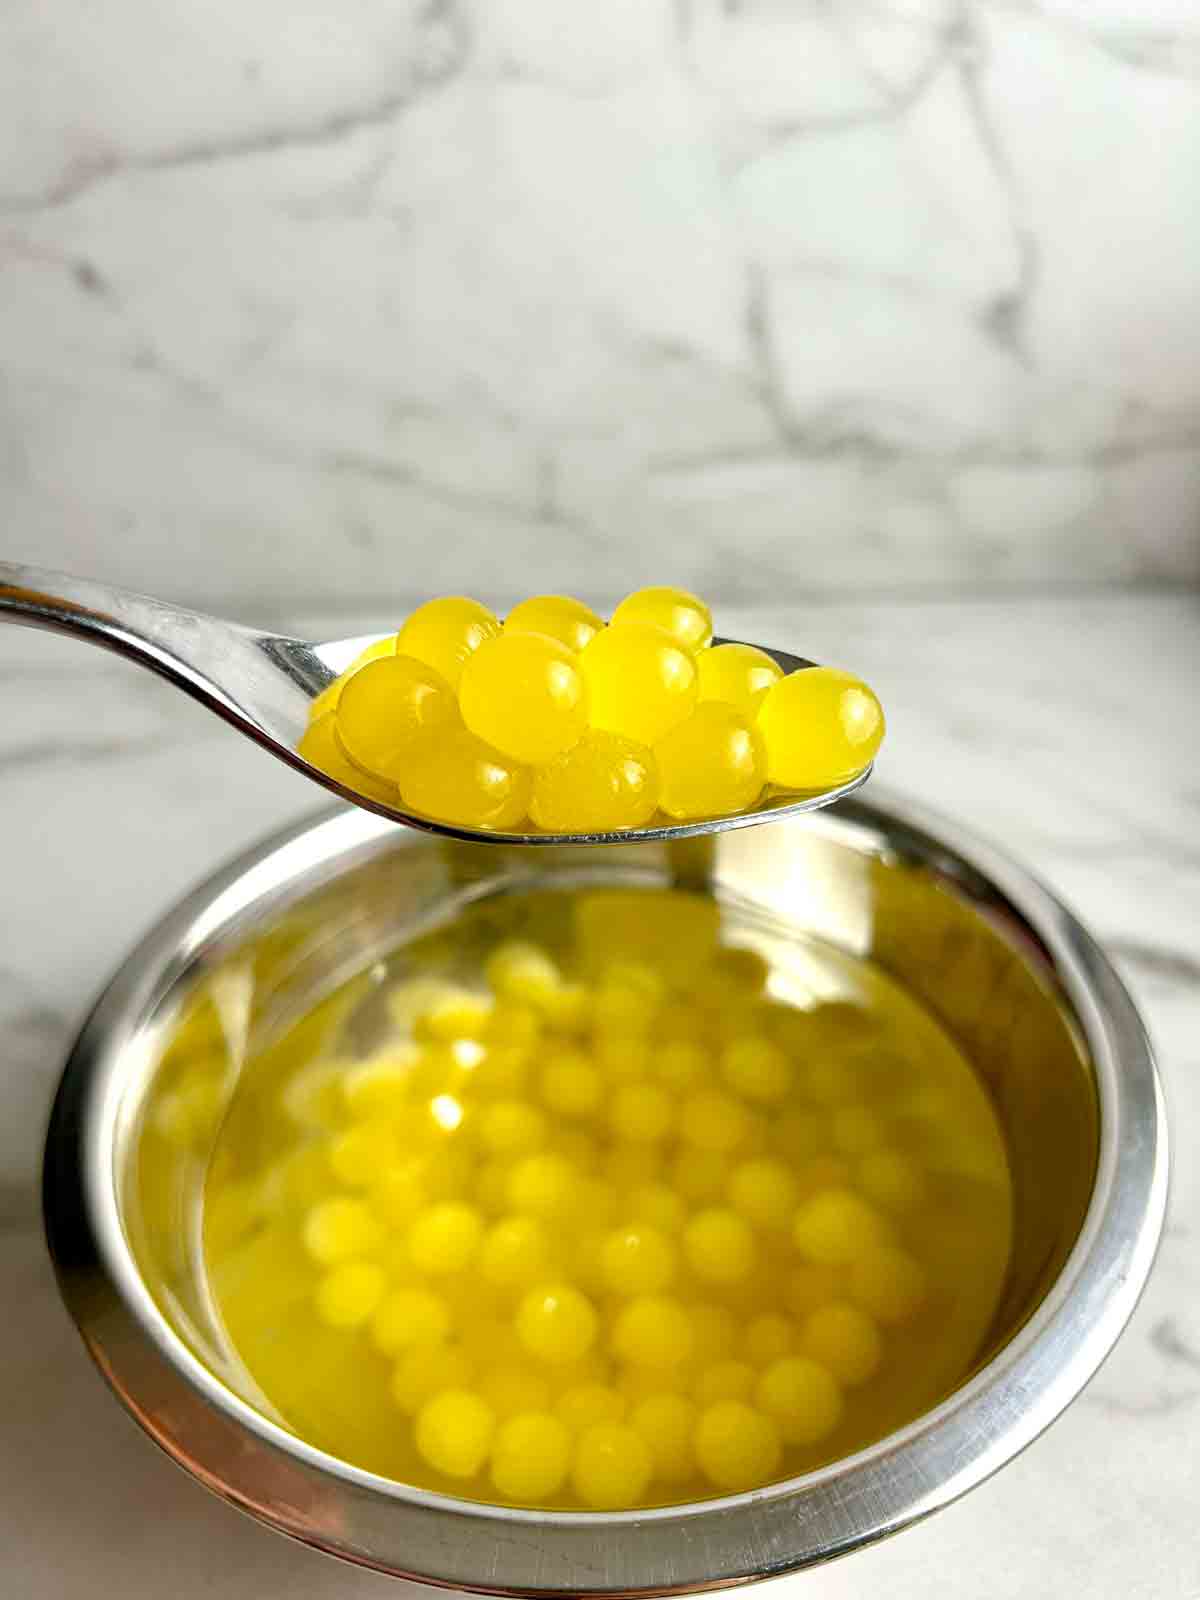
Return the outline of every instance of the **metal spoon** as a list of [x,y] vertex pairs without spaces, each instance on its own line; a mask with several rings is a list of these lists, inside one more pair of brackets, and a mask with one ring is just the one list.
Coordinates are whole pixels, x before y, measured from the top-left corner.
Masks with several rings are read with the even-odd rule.
[[[344,799],[399,822],[441,835],[511,844],[599,843],[678,838],[745,826],[824,807],[857,789],[870,774],[870,767],[839,788],[811,794],[769,793],[752,812],[712,819],[595,834],[504,833],[443,823],[356,793],[305,760],[296,749],[307,726],[309,703],[379,634],[320,642],[263,632],[123,589],[25,565],[0,563],[0,619],[71,634],[128,657],[171,681],[280,759]],[[786,673],[814,664],[802,658],[763,646]]]

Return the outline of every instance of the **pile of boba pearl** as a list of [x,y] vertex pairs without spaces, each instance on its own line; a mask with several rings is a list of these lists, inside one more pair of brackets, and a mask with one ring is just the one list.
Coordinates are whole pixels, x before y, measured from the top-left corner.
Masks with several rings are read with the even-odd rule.
[[532,828],[552,833],[615,832],[649,824],[715,818],[754,810],[768,790],[821,793],[849,782],[871,764],[884,734],[880,703],[865,683],[838,669],[814,666],[786,675],[767,653],[739,642],[713,646],[712,616],[704,601],[678,588],[642,588],[620,602],[608,624],[579,600],[555,595],[527,598],[502,621],[476,600],[447,596],[419,607],[396,634],[374,643],[313,701],[299,753],[358,794],[452,825],[496,831]]
[[488,956],[485,994],[426,977],[399,984],[389,1000],[406,1036],[367,1060],[306,1068],[284,1091],[292,1112],[319,1093],[324,1123],[301,1230],[318,1318],[361,1339],[392,1363],[391,1396],[429,1486],[491,1501],[609,1511],[755,1488],[838,1452],[838,1429],[858,1393],[887,1378],[889,1340],[927,1305],[931,1284],[920,1258],[924,1175],[914,1157],[889,1144],[884,1122],[849,1074],[794,1046],[796,1011],[762,993],[767,967],[750,949],[722,949],[684,991],[643,960],[611,959],[587,984],[565,972],[542,946],[508,939]]

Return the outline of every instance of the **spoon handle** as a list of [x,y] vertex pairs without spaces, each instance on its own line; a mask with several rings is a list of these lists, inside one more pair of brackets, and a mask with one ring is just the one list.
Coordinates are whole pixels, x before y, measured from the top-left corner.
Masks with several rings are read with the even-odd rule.
[[237,711],[237,705],[220,688],[221,674],[213,670],[229,647],[230,634],[253,638],[251,631],[129,590],[30,565],[0,562],[0,620],[73,635],[130,658],[180,685],[222,712]]

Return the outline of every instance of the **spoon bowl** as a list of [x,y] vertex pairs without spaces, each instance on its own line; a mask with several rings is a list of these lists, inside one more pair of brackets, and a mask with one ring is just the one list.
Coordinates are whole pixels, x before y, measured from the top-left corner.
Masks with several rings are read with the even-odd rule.
[[[319,642],[257,630],[130,591],[26,565],[0,562],[0,620],[71,634],[125,656],[169,680],[282,761],[341,798],[403,825],[450,837],[520,845],[595,844],[669,840],[739,828],[828,806],[857,790],[871,774],[870,766],[842,786],[814,792],[769,791],[754,809],[737,814],[609,832],[563,834],[537,830],[509,832],[459,826],[379,801],[348,787],[307,760],[297,748],[309,724],[310,703],[366,648],[386,633]],[[786,674],[815,664],[807,659],[760,644]],[[714,644],[737,642],[716,637]]]

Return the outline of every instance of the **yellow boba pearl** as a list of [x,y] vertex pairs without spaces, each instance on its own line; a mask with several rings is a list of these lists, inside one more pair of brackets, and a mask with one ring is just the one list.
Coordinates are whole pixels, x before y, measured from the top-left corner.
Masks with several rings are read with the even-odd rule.
[[444,1275],[464,1271],[476,1257],[483,1234],[483,1224],[479,1212],[472,1207],[459,1202],[448,1201],[430,1207],[416,1218],[408,1232],[407,1245],[410,1259],[416,1270],[433,1275]]
[[701,1413],[694,1436],[695,1455],[703,1475],[719,1489],[743,1490],[768,1482],[778,1470],[782,1453],[779,1429],[770,1417],[741,1401],[725,1401],[709,1406]]
[[637,1185],[629,1197],[626,1210],[629,1221],[648,1225],[667,1235],[679,1234],[687,1218],[687,1208],[683,1197],[668,1185],[660,1182],[650,1182]]
[[674,1103],[668,1092],[656,1083],[646,1080],[619,1084],[613,1092],[609,1112],[610,1123],[616,1138],[633,1142],[656,1143],[665,1138],[672,1128]]
[[598,1328],[597,1314],[590,1300],[578,1290],[566,1284],[551,1284],[530,1290],[520,1302],[515,1321],[516,1332],[526,1350],[539,1359],[557,1364],[577,1361],[589,1351],[595,1341]]
[[641,1223],[615,1229],[605,1237],[601,1250],[601,1268],[606,1285],[615,1293],[623,1295],[655,1294],[669,1286],[676,1272],[676,1251],[669,1238],[653,1227]]
[[558,966],[546,951],[531,941],[507,940],[498,945],[484,963],[484,978],[497,996],[539,1009],[547,998],[556,994],[562,983],[562,975]]
[[562,982],[557,988],[542,995],[539,1001],[539,1007],[551,1028],[566,1034],[576,1034],[584,1032],[591,1020],[591,993],[584,984],[576,982]]
[[706,1302],[698,1302],[688,1306],[693,1328],[693,1359],[702,1366],[732,1355],[738,1338],[738,1324],[729,1308]]
[[320,1280],[316,1293],[316,1308],[319,1318],[328,1325],[338,1328],[351,1328],[361,1326],[369,1320],[382,1299],[386,1288],[386,1276],[382,1268],[372,1262],[350,1261],[333,1267]]
[[466,661],[459,686],[459,704],[465,725],[483,741],[518,762],[539,766],[563,754],[578,742],[587,726],[586,689],[574,653],[555,639],[537,633],[504,633],[483,643]]
[[768,1157],[754,1157],[738,1164],[731,1173],[728,1188],[728,1198],[735,1211],[755,1226],[766,1229],[783,1229],[788,1227],[795,1213],[799,1189],[791,1171],[785,1163]]
[[569,1208],[578,1188],[578,1172],[564,1156],[550,1152],[525,1157],[514,1164],[510,1172],[508,1184],[508,1200],[513,1210],[546,1218],[561,1214]]
[[539,829],[554,833],[609,832],[644,826],[658,808],[659,776],[652,750],[646,745],[611,732],[593,730],[585,733],[571,749],[535,769],[530,812]]
[[397,1160],[399,1152],[395,1132],[389,1124],[382,1122],[362,1122],[348,1128],[333,1140],[329,1149],[330,1165],[336,1177],[349,1187],[364,1188],[372,1187],[387,1168]]
[[524,1412],[539,1412],[547,1409],[551,1401],[551,1386],[547,1377],[526,1364],[507,1362],[493,1366],[483,1373],[478,1382],[479,1391],[498,1418],[514,1417]]
[[694,656],[711,644],[713,633],[712,617],[708,606],[697,596],[679,588],[663,586],[642,588],[623,599],[613,613],[610,624],[614,629],[629,624],[650,624],[665,631],[680,648]]
[[686,1362],[691,1355],[694,1338],[692,1323],[687,1311],[679,1301],[667,1296],[643,1296],[633,1300],[620,1311],[613,1325],[611,1344],[616,1355],[633,1365],[667,1369]]
[[694,1204],[716,1199],[725,1193],[729,1175],[729,1161],[723,1153],[704,1149],[686,1148],[678,1153],[671,1167],[672,1182],[679,1193]]
[[565,1483],[571,1464],[573,1440],[570,1430],[559,1418],[541,1409],[531,1408],[500,1423],[493,1442],[490,1474],[492,1483],[499,1493],[509,1499],[523,1503],[535,1503],[556,1494]]
[[729,1284],[739,1282],[750,1274],[755,1264],[756,1250],[752,1231],[744,1219],[734,1211],[723,1208],[710,1208],[697,1213],[684,1228],[683,1245],[688,1262],[696,1276],[710,1282]]
[[835,1108],[830,1119],[831,1136],[835,1147],[841,1154],[852,1157],[862,1155],[883,1146],[886,1136],[883,1124],[878,1115],[867,1107],[853,1104]]
[[782,670],[772,657],[756,647],[740,643],[725,643],[704,651],[697,659],[700,702],[719,702],[733,707],[747,717],[755,716],[767,691],[783,676]]
[[874,758],[885,734],[884,714],[876,696],[866,684],[847,673],[831,667],[804,668],[782,678],[768,690],[758,710],[757,725],[766,745],[769,782],[795,790],[823,790],[845,783],[864,770]]
[[653,1073],[668,1088],[678,1091],[690,1088],[702,1081],[710,1072],[710,1059],[707,1052],[698,1044],[684,1039],[673,1039],[662,1044],[653,1057]]
[[647,1397],[634,1407],[629,1418],[629,1424],[642,1439],[651,1455],[654,1477],[662,1482],[675,1483],[686,1481],[695,1471],[693,1440],[698,1414],[696,1404],[681,1394],[662,1392]]
[[604,625],[602,618],[579,600],[562,595],[543,595],[531,597],[519,603],[506,616],[504,626],[505,634],[534,633],[551,637],[574,652],[579,652]]
[[372,1343],[385,1355],[393,1356],[410,1347],[437,1344],[448,1337],[452,1324],[451,1309],[444,1297],[428,1289],[416,1287],[394,1289],[383,1298],[374,1313],[371,1329]]
[[594,1023],[597,1028],[623,1034],[644,1031],[650,1027],[665,997],[666,987],[662,974],[647,963],[632,961],[618,961],[607,964],[596,991],[594,1006]]
[[625,1397],[616,1389],[606,1384],[591,1383],[572,1386],[560,1395],[555,1406],[556,1415],[575,1433],[602,1423],[620,1422],[624,1416],[626,1407]]
[[399,1409],[407,1415],[413,1415],[432,1397],[447,1390],[462,1389],[471,1379],[474,1364],[461,1346],[445,1343],[414,1345],[402,1353],[392,1376],[391,1393]]
[[341,694],[336,711],[335,734],[346,755],[356,767],[373,776],[398,785],[401,780],[409,748],[421,734],[431,735],[458,724],[458,712],[451,687],[436,671],[407,655],[393,655],[368,665],[354,675]]
[[488,1153],[498,1156],[514,1156],[524,1154],[536,1149],[545,1142],[548,1135],[548,1126],[544,1114],[534,1106],[524,1101],[505,1099],[484,1107],[478,1114],[477,1131],[480,1143]]
[[400,1048],[370,1059],[345,1071],[341,1079],[341,1091],[346,1110],[358,1121],[390,1117],[406,1099],[411,1090],[414,1074],[423,1060],[423,1049],[410,1041]]
[[571,1482],[579,1499],[589,1508],[597,1510],[628,1509],[639,1502],[648,1487],[653,1471],[653,1460],[643,1439],[633,1428],[621,1423],[597,1423],[582,1432],[576,1441],[571,1472]]
[[889,1230],[884,1220],[870,1204],[849,1190],[830,1188],[816,1194],[802,1204],[796,1213],[793,1224],[793,1242],[806,1259],[819,1264],[836,1266],[850,1263],[870,1249],[889,1242]]
[[631,622],[623,626],[606,628],[592,638],[577,658],[588,688],[590,725],[594,730],[618,735],[652,749],[662,738],[691,714],[697,695],[696,667],[692,658],[664,629],[648,624]]
[[757,1366],[766,1366],[788,1355],[795,1349],[797,1338],[797,1329],[790,1319],[778,1313],[767,1312],[753,1318],[746,1329],[744,1347],[747,1360]]
[[[520,1050],[531,1050],[541,1039],[543,1028],[542,1019],[534,1007],[506,997],[495,1005],[487,1026],[486,1039],[489,1046]],[[489,1082],[488,1088],[497,1088],[496,1082]]]
[[370,1209],[358,1201],[346,1198],[331,1198],[320,1203],[307,1212],[302,1231],[303,1242],[309,1254],[320,1264],[329,1265],[373,1253],[382,1242],[382,1228]]
[[869,1381],[879,1369],[883,1355],[882,1339],[874,1320],[857,1306],[844,1302],[832,1302],[813,1311],[801,1326],[798,1343],[801,1352],[826,1367],[843,1385],[854,1386]]
[[550,1258],[550,1242],[543,1224],[535,1217],[521,1215],[504,1217],[492,1225],[484,1235],[479,1254],[479,1270],[485,1281],[495,1287],[507,1289],[527,1286],[543,1275]]
[[414,1433],[415,1443],[422,1458],[437,1471],[456,1478],[470,1478],[478,1474],[486,1461],[496,1427],[496,1418],[491,1409],[479,1395],[464,1389],[451,1389],[428,1400],[417,1415]]
[[756,1378],[755,1370],[749,1363],[735,1359],[723,1359],[703,1367],[695,1381],[694,1392],[697,1401],[703,1408],[729,1401],[748,1401],[753,1394]]
[[714,702],[698,704],[687,719],[669,731],[653,748],[660,778],[660,808],[670,817],[681,821],[740,813],[755,807],[763,792],[767,769],[765,744],[755,725],[733,708]]
[[733,1097],[719,1090],[698,1090],[685,1098],[681,1106],[679,1126],[683,1140],[700,1150],[712,1153],[729,1154],[747,1139],[750,1123],[746,1109]]
[[345,753],[336,733],[337,713],[330,710],[309,725],[297,744],[297,751],[307,762],[351,791],[392,807],[397,804],[399,792],[395,785],[365,773],[351,762]]
[[804,1262],[790,1274],[785,1285],[784,1297],[786,1305],[793,1316],[804,1320],[812,1311],[842,1296],[844,1291],[845,1268]]
[[901,1249],[889,1246],[882,1246],[859,1257],[850,1268],[849,1295],[854,1303],[884,1324],[900,1324],[914,1316],[926,1298],[927,1282],[925,1271],[913,1257]]
[[440,1042],[452,1042],[465,1039],[481,1040],[487,1036],[493,1013],[493,1005],[489,999],[466,990],[451,989],[437,999],[413,1021],[413,1031],[416,1038]]
[[309,711],[310,723],[336,709],[341,694],[352,676],[369,663],[396,655],[396,634],[390,634],[370,644],[310,702]]
[[783,1051],[764,1036],[745,1035],[732,1039],[721,1055],[721,1072],[728,1086],[743,1097],[762,1104],[774,1104],[786,1098],[792,1087],[792,1075],[790,1065]]
[[433,668],[457,691],[466,661],[484,642],[500,634],[500,624],[494,614],[476,601],[462,597],[446,597],[427,602],[412,613],[396,636],[396,653],[411,656]]
[[528,813],[531,788],[530,770],[484,743],[466,728],[451,728],[439,733],[422,735],[407,748],[399,790],[406,805],[422,815],[458,826],[504,831],[515,827]]
[[905,1214],[918,1208],[925,1198],[925,1184],[921,1171],[913,1160],[899,1151],[878,1148],[863,1156],[857,1168],[858,1182],[864,1193],[884,1210],[897,1214]]
[[802,1355],[786,1357],[772,1364],[762,1375],[757,1384],[756,1399],[761,1410],[774,1419],[787,1443],[812,1446],[830,1434],[841,1419],[844,1407],[840,1386],[830,1370],[816,1360]]
[[596,1112],[600,1105],[603,1093],[603,1079],[587,1056],[577,1050],[562,1050],[547,1058],[540,1074],[540,1087],[543,1100],[552,1111],[567,1117],[587,1117]]

